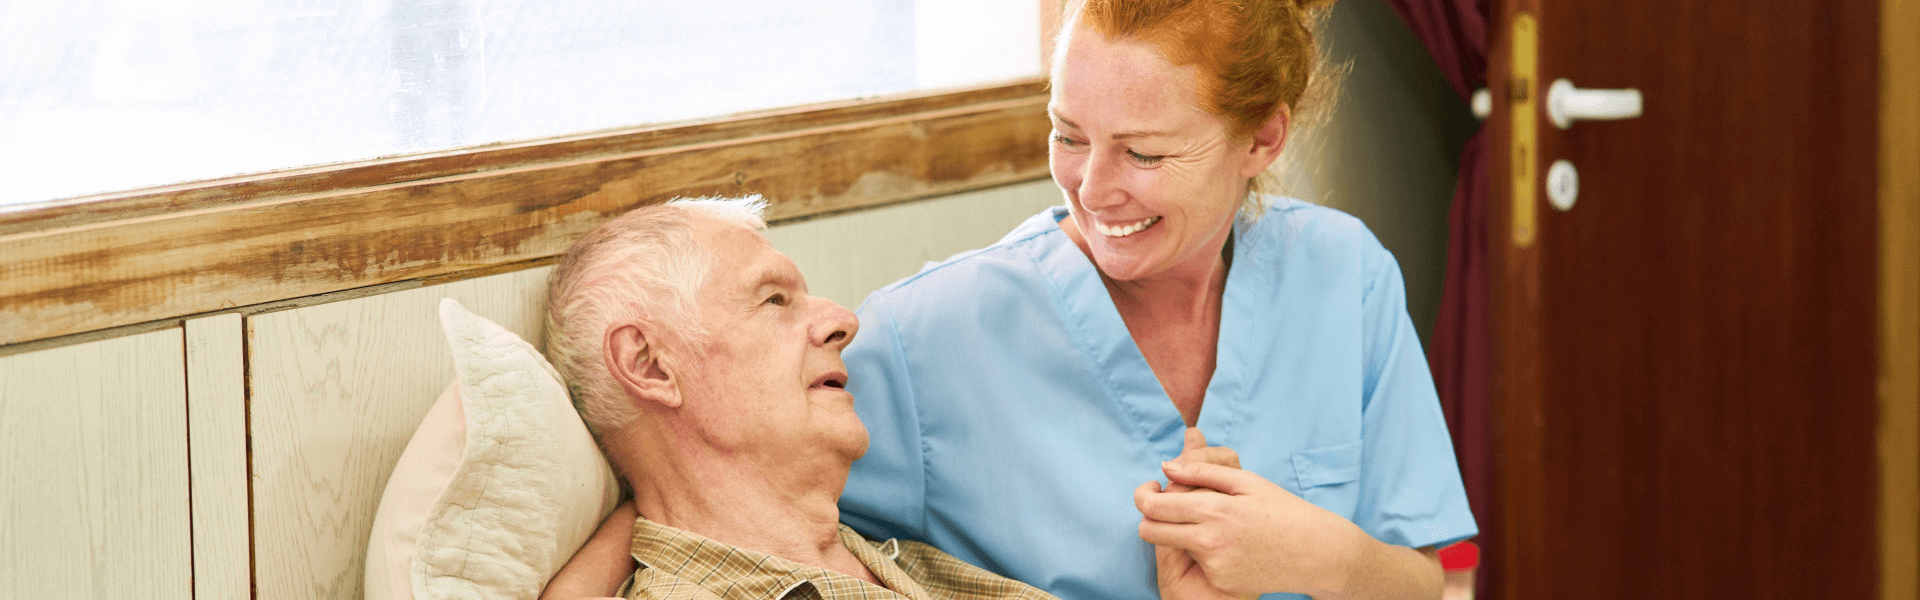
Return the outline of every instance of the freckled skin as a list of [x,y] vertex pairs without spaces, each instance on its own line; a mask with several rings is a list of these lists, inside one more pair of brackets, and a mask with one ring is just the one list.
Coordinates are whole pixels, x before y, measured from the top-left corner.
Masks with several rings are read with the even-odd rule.
[[[1112,39],[1078,26],[1069,32],[1062,61],[1056,64],[1049,107],[1055,130],[1050,146],[1050,166],[1067,199],[1071,216],[1061,222],[1062,230],[1093,260],[1134,340],[1170,398],[1189,425],[1195,423],[1216,363],[1220,304],[1227,270],[1223,250],[1250,179],[1271,164],[1277,150],[1266,152],[1252,140],[1231,140],[1223,120],[1201,108],[1196,90],[1198,67],[1172,65],[1158,49],[1144,42]],[[1149,221],[1147,227],[1126,235],[1117,234]]]
[[[1195,89],[1198,67],[1172,65],[1156,48],[1143,42],[1111,39],[1090,30],[1076,27],[1066,39],[1066,59],[1055,68],[1050,106],[1056,132],[1050,145],[1050,168],[1068,201],[1071,217],[1061,224],[1070,237],[1089,254],[1105,276],[1116,281],[1137,281],[1165,277],[1204,277],[1216,264],[1249,180],[1267,165],[1251,152],[1253,142],[1230,140],[1223,121],[1201,108]],[[1093,223],[1122,228],[1154,216],[1162,220],[1135,234],[1117,238],[1100,234]]]

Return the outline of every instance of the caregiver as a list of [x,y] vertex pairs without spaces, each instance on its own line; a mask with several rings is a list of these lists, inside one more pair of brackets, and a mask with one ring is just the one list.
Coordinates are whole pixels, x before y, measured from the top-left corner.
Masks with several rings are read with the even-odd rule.
[[[913,538],[1070,600],[1144,598],[1156,595],[1155,572],[1202,592],[1301,593],[1323,598],[1438,597],[1442,579],[1434,548],[1476,534],[1430,374],[1406,309],[1402,277],[1392,256],[1358,220],[1334,210],[1269,195],[1269,176],[1317,65],[1312,10],[1291,0],[1085,0],[1069,2],[1052,66],[1050,167],[1067,203],[1032,217],[991,247],[957,256],[871,295],[859,311],[863,332],[846,351],[851,391],[872,440],[841,497],[842,520],[869,536]],[[1189,425],[1218,447],[1190,453]]]

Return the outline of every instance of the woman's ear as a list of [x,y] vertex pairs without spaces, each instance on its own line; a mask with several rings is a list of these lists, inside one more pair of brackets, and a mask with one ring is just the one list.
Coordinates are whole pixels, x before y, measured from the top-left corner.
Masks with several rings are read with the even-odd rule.
[[618,382],[633,403],[652,402],[668,408],[678,408],[683,400],[673,375],[662,365],[660,347],[647,334],[639,323],[619,323],[607,330],[603,346],[605,362],[614,380]]
[[1249,178],[1259,175],[1277,160],[1284,149],[1290,133],[1290,108],[1284,104],[1280,104],[1271,117],[1253,133],[1253,140],[1240,175]]

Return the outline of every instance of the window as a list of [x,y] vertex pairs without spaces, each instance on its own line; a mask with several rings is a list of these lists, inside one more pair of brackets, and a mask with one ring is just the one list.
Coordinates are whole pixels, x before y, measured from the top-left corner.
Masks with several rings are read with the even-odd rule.
[[0,192],[0,211],[54,199],[238,174],[434,151],[652,123],[671,122],[774,107],[1002,81],[1040,73],[1038,9],[1035,0],[751,0],[576,2],[521,0],[8,0],[0,12],[0,162],[11,176]]

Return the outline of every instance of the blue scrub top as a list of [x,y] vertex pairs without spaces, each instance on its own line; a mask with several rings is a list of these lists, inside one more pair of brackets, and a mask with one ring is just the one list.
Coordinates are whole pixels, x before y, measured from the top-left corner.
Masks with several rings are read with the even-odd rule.
[[[845,353],[857,409],[871,436],[869,452],[855,464],[841,503],[842,520],[868,536],[922,540],[965,560],[1072,600],[1157,598],[1152,547],[1137,536],[1141,516],[1132,503],[1133,488],[1149,480],[1165,481],[1158,465],[1182,452],[1184,423],[1135,344],[1090,260],[1058,228],[1066,208],[1057,206],[1029,219],[993,246],[958,255],[872,294],[860,308],[861,332]],[[1382,542],[1414,547],[1443,545],[1477,534],[1424,355],[1406,310],[1402,276],[1392,256],[1357,219],[1335,210],[1280,198],[1262,220],[1238,224],[1222,309],[1216,365],[1197,423],[1211,444],[1234,448],[1247,469],[1353,522]]]

